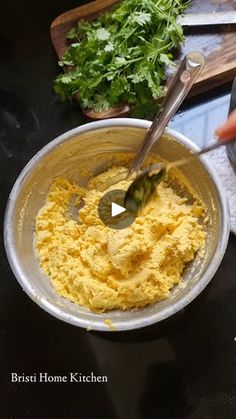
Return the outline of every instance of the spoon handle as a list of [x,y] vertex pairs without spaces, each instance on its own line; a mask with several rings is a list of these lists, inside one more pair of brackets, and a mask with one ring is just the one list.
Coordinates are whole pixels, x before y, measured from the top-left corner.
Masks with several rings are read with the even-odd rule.
[[195,152],[189,157],[184,158],[170,163],[167,163],[166,168],[169,169],[175,167],[181,166],[192,161],[192,160],[196,159],[197,156],[200,156],[213,150],[223,146],[227,146],[230,144],[235,143],[236,140],[234,139],[230,139],[232,140],[220,141],[216,142],[204,148],[197,152]]
[[222,146],[225,146],[231,144],[235,142],[235,138],[233,139],[222,141],[218,140],[218,141],[208,146],[197,152],[195,153],[197,154],[194,155],[199,156],[213,150],[218,148]]
[[194,51],[187,54],[184,58],[168,89],[163,103],[161,112],[156,115],[152,124],[146,135],[136,156],[129,170],[129,174],[135,171],[138,171],[143,161],[154,144],[162,135],[166,126],[181,104],[188,93],[194,82],[200,73],[205,63],[204,57],[201,53]]

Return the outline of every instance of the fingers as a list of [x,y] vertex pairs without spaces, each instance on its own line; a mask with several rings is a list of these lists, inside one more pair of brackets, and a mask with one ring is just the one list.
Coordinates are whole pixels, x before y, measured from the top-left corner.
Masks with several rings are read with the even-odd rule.
[[217,136],[219,140],[229,140],[235,137],[236,139],[236,110],[234,110],[230,115],[228,118],[228,120],[215,131],[215,135]]

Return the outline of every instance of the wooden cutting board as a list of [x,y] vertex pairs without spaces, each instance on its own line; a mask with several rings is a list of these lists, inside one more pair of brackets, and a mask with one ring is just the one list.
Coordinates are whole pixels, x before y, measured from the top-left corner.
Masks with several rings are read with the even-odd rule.
[[[192,50],[197,50],[202,52],[206,58],[206,65],[201,75],[194,85],[191,91],[191,95],[196,95],[232,80],[236,74],[236,25],[231,26],[190,28],[185,31],[186,39],[180,53],[176,59],[176,63],[188,52]],[[91,20],[96,18],[98,14],[107,10],[121,0],[98,0],[71,10],[62,14],[53,21],[50,28],[52,41],[58,58],[62,56],[68,47],[66,39],[66,33],[76,24],[79,19]],[[236,0],[193,0],[188,10],[190,12],[216,12],[221,11],[236,10]],[[84,110],[85,115],[92,119],[101,119],[113,117],[124,116],[129,113],[129,106],[120,106],[105,112],[98,113],[91,110]]]

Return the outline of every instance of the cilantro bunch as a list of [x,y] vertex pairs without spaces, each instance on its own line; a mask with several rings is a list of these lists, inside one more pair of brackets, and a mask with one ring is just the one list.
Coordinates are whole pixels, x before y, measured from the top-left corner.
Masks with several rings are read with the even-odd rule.
[[99,16],[97,20],[90,22],[80,20],[77,26],[68,33],[67,37],[72,43],[58,64],[70,70],[57,77],[55,81],[55,90],[62,100],[72,100],[75,94],[79,93],[80,102],[83,108],[91,108],[96,111],[103,111],[122,103],[131,105],[133,117],[146,117],[151,115],[156,106],[154,102],[164,96],[163,81],[165,77],[165,66],[173,66],[173,60],[172,51],[178,47],[184,38],[181,26],[176,23],[177,16],[182,13],[186,6],[183,0],[124,0],[110,11]]

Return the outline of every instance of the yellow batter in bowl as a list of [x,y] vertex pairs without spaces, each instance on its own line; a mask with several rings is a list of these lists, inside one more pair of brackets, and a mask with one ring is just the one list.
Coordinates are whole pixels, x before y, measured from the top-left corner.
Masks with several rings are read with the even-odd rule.
[[[132,225],[122,230],[114,230],[104,225],[99,218],[97,209],[99,201],[106,192],[115,188],[112,186],[100,192],[101,186],[106,185],[110,178],[123,171],[125,167],[112,167],[105,172],[91,179],[88,183],[87,188],[83,188],[68,179],[60,177],[56,178],[51,185],[45,204],[38,214],[36,220],[35,244],[37,256],[43,271],[50,279],[58,294],[95,312],[104,312],[116,309],[125,310],[142,307],[168,297],[172,288],[181,281],[183,272],[187,264],[194,259],[198,251],[204,248],[206,234],[203,225],[200,221],[204,214],[204,209],[197,200],[190,204],[187,199],[179,196],[168,179],[159,185],[157,195],[153,201],[148,204]],[[80,206],[82,199],[84,204],[79,211],[78,220],[73,219],[71,215],[71,201]],[[115,185],[116,189],[127,189],[130,182],[124,179]]]

